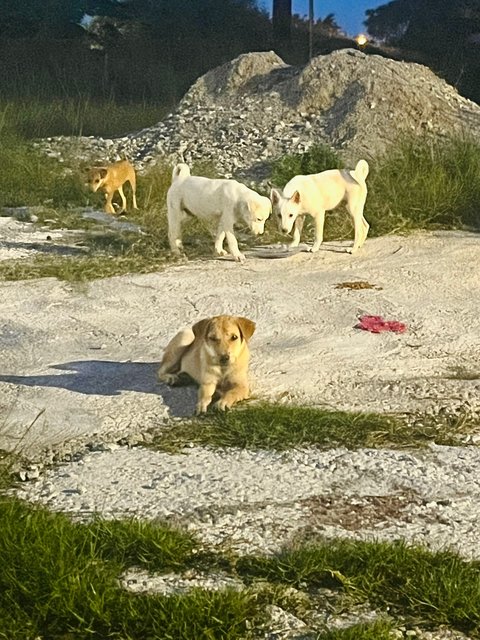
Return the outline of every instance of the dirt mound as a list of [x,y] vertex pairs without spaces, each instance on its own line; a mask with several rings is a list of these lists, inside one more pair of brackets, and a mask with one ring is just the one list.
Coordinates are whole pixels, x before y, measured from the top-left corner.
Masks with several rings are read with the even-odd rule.
[[[223,175],[258,180],[268,177],[270,160],[285,153],[303,152],[316,143],[325,143],[338,150],[349,164],[361,157],[371,158],[385,152],[389,145],[408,134],[445,136],[456,133],[478,137],[480,130],[480,106],[459,95],[455,89],[423,65],[396,61],[350,49],[345,49],[315,58],[303,68],[286,65],[274,52],[245,54],[209,72],[197,80],[183,98],[176,111],[155,126],[116,140],[84,138],[77,142],[76,154],[106,158],[130,157],[140,169],[164,156],[173,162],[181,160],[191,163],[200,160],[211,160]],[[48,141],[49,153],[63,156],[65,139]]]

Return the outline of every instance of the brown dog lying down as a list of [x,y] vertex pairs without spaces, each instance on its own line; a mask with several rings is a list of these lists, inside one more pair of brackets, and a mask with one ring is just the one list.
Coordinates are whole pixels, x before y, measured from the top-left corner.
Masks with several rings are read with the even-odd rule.
[[247,318],[221,315],[198,321],[193,327],[183,329],[170,341],[165,350],[158,373],[159,380],[174,385],[179,379],[180,374],[187,373],[199,386],[196,410],[197,414],[206,412],[214,396],[219,396],[215,406],[222,411],[249,396],[248,372],[249,354],[248,342],[255,330],[255,323]]
[[132,191],[132,200],[133,208],[137,210],[136,193],[136,179],[135,170],[128,160],[122,160],[102,167],[93,167],[87,170],[87,181],[90,188],[95,192],[100,189],[105,192],[106,201],[105,206],[105,212],[114,214],[115,210],[112,203],[112,199],[115,191],[119,192],[122,202],[122,207],[119,213],[126,211],[127,204],[123,189],[123,185],[129,181]]

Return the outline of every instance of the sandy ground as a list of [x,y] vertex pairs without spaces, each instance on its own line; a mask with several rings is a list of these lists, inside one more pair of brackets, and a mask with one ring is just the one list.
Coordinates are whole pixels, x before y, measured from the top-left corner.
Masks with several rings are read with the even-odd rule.
[[[244,315],[256,321],[258,328],[252,340],[251,375],[254,395],[259,398],[306,403],[337,408],[379,411],[451,410],[461,406],[480,409],[480,335],[478,269],[480,258],[480,236],[461,232],[440,232],[370,239],[355,257],[345,252],[346,243],[326,243],[318,254],[286,253],[275,247],[251,251],[244,266],[227,260],[194,261],[154,274],[117,277],[76,286],[53,279],[0,283],[0,410],[0,449],[21,448],[34,457],[46,448],[61,449],[65,442],[87,442],[121,437],[153,427],[168,415],[183,416],[194,412],[195,388],[170,388],[156,381],[155,373],[165,344],[178,329],[206,316],[224,313]],[[405,334],[372,334],[354,327],[361,314],[376,314],[408,324]],[[366,281],[376,288],[353,290],[335,287],[339,282]]]

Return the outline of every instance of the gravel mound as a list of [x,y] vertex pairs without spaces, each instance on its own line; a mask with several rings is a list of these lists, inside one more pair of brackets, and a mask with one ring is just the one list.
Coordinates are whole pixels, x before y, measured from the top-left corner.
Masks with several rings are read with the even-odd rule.
[[162,157],[172,161],[212,161],[219,172],[228,177],[232,175],[248,180],[261,180],[269,176],[269,164],[272,159],[289,152],[303,152],[316,143],[325,143],[339,151],[349,164],[362,156],[374,157],[382,153],[399,138],[409,134],[419,135],[425,132],[440,136],[462,133],[478,137],[480,129],[480,106],[459,95],[456,90],[421,64],[400,62],[350,49],[345,49],[313,58],[305,67],[288,66],[273,52],[247,53],[207,73],[195,82],[181,101],[176,111],[154,126],[117,139],[87,138],[54,138],[41,142],[50,155],[64,159],[74,151],[77,160],[129,157],[141,171]]

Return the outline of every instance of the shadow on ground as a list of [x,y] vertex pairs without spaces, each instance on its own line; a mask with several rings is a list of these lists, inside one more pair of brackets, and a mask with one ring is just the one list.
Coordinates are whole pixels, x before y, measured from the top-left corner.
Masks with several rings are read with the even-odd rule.
[[62,371],[68,373],[59,373],[21,376],[15,375],[0,375],[0,382],[31,387],[41,387],[65,389],[77,393],[88,395],[116,396],[125,391],[158,395],[169,409],[171,415],[181,417],[194,414],[196,399],[196,390],[194,385],[177,387],[171,387],[159,382],[156,377],[159,362],[123,362],[96,360],[84,360],[51,365],[51,369]]

